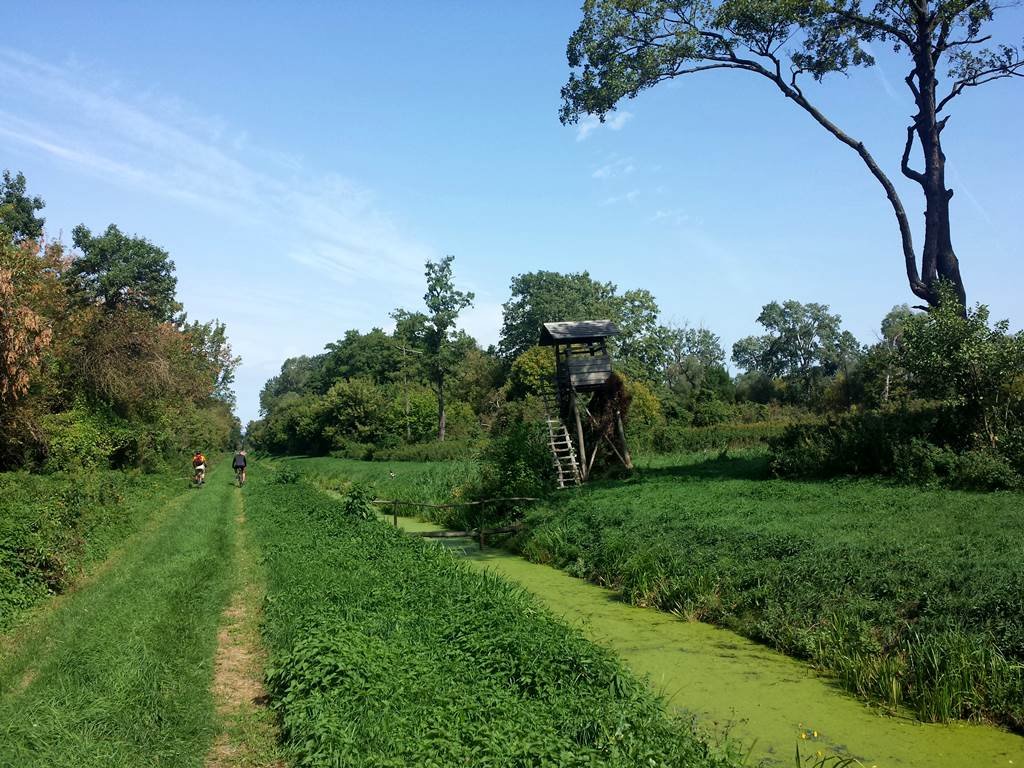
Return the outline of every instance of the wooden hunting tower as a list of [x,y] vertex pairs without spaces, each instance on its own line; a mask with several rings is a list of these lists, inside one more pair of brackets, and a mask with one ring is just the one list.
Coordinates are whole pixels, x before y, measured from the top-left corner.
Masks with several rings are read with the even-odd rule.
[[[609,320],[589,320],[587,321],[545,323],[541,330],[539,345],[554,347],[555,371],[553,386],[545,395],[549,440],[560,487],[580,484],[588,479],[602,441],[610,446],[620,461],[628,468],[632,467],[620,413],[616,410],[611,416],[614,420],[614,429],[611,437],[588,407],[611,390],[612,364],[607,345],[607,337],[618,334],[618,328]],[[570,437],[569,424],[575,426],[575,438]]]

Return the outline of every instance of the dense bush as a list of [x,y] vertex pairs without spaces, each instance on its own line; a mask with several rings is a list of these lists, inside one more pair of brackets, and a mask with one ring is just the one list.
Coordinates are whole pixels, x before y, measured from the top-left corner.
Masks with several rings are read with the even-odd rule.
[[1021,467],[1015,467],[1008,456],[988,448],[975,446],[961,410],[949,405],[925,405],[898,410],[866,411],[832,419],[825,423],[792,425],[771,441],[773,472],[786,477],[825,477],[872,474],[893,476],[901,481],[926,484],[941,481],[954,487],[983,490],[994,490],[1021,487]]
[[[155,469],[198,444],[207,452],[225,448],[240,435],[240,426],[231,413],[234,398],[229,388],[239,361],[232,353],[223,324],[187,322],[175,297],[174,265],[166,252],[141,237],[124,235],[113,225],[95,238],[82,226],[74,228],[75,252],[66,252],[62,243],[12,231],[8,205],[0,209],[0,470],[27,468],[59,471],[93,467],[126,467]],[[14,194],[25,202],[24,178]]]
[[393,447],[377,446],[373,444],[347,443],[330,452],[331,456],[339,458],[381,461],[402,461],[419,462],[465,460],[476,456],[485,444],[481,440],[455,439],[445,441],[414,444],[401,444]]
[[389,527],[344,515],[339,505],[305,484],[284,488],[255,478],[246,490],[248,516],[267,564],[268,593],[265,634],[272,656],[267,676],[272,705],[279,715],[285,747],[296,765],[306,767],[435,765],[540,766],[725,766],[693,732],[689,724],[670,720],[644,684],[632,677],[613,656],[553,619],[526,593],[493,576],[470,570],[440,547],[406,537]]
[[101,558],[118,542],[135,529],[155,502],[182,488],[182,481],[168,476],[145,476],[113,471],[78,471],[73,474],[31,475],[27,473],[0,473],[0,630],[8,625],[16,612],[37,602],[46,595],[63,591],[72,583],[84,565]]
[[690,426],[671,423],[653,431],[649,446],[640,445],[640,448],[648,448],[657,453],[678,453],[748,447],[767,444],[770,439],[782,434],[789,425],[789,422],[733,422],[704,426]]

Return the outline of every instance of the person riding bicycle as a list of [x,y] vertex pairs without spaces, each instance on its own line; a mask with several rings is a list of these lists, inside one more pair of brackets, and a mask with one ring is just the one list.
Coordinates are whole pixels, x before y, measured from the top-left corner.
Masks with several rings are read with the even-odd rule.
[[246,468],[247,464],[246,453],[243,449],[238,449],[233,458],[232,465],[238,479],[240,486],[244,484],[246,479]]
[[192,464],[194,472],[194,480],[197,485],[203,484],[205,480],[205,474],[207,462],[206,457],[201,453],[203,452],[196,450],[192,460]]

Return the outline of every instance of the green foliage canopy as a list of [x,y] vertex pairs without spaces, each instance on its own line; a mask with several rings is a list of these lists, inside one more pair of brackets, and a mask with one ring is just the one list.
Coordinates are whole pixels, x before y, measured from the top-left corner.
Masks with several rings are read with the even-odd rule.
[[74,259],[66,276],[86,302],[101,305],[108,310],[124,307],[133,308],[150,315],[160,322],[171,321],[182,308],[175,298],[177,280],[174,274],[174,264],[167,252],[142,237],[124,235],[116,225],[110,224],[102,235],[94,235],[83,224],[75,227],[72,234],[75,247],[81,250],[81,255]]
[[41,196],[28,196],[26,177],[20,172],[13,176],[9,170],[5,170],[0,185],[0,228],[16,243],[26,240],[37,240],[42,236],[45,219],[36,216],[36,212],[42,210],[45,204]]
[[733,345],[732,361],[745,370],[796,383],[805,399],[810,399],[816,384],[823,378],[835,375],[841,368],[857,358],[860,352],[856,339],[847,331],[841,330],[841,316],[830,313],[827,305],[815,303],[802,304],[792,299],[781,303],[774,301],[764,305],[757,321],[768,331],[765,335],[744,337]]

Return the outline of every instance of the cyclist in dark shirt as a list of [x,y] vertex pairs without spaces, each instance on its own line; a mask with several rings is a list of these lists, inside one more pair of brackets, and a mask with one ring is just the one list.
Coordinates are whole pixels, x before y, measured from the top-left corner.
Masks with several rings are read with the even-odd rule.
[[243,450],[238,450],[233,458],[232,465],[240,486],[244,484],[246,479],[246,468],[247,464],[246,457],[246,452]]

